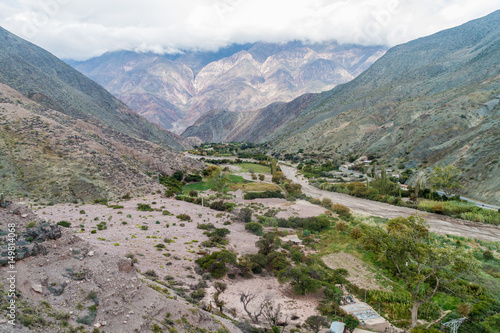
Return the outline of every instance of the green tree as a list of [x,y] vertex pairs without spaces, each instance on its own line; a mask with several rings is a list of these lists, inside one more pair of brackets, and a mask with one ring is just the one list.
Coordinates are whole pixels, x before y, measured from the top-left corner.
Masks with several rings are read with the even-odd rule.
[[195,262],[201,267],[211,273],[214,278],[221,278],[227,273],[229,269],[226,265],[236,265],[236,256],[232,253],[226,250],[222,250],[218,252],[213,252],[212,254],[208,255],[198,258]]
[[279,248],[281,244],[275,233],[266,233],[256,242],[256,246],[259,250],[258,253],[260,254],[267,255],[275,249]]
[[291,280],[291,283],[295,292],[300,295],[303,295],[317,291],[321,286],[321,282],[314,277],[319,277],[319,274],[314,268],[302,266],[297,266],[280,272],[279,277],[281,281]]
[[429,178],[429,182],[434,190],[438,190],[441,189],[449,199],[453,194],[453,193],[462,187],[458,179],[461,172],[458,168],[452,165],[442,166],[437,166],[433,167],[433,172]]
[[357,318],[350,314],[349,314],[345,316],[343,321],[347,330],[352,333],[355,328],[359,326],[359,321]]
[[330,322],[327,318],[320,316],[311,316],[307,318],[304,325],[314,333],[318,333],[323,327],[328,327]]
[[213,190],[217,192],[219,196],[223,196],[226,190],[227,185],[229,181],[229,177],[227,173],[219,169],[218,171],[212,172],[211,176],[209,177],[207,182]]
[[439,288],[457,280],[465,274],[471,274],[478,271],[478,264],[471,252],[464,249],[441,244],[431,237],[428,227],[423,217],[411,216],[407,218],[399,217],[389,221],[387,225],[387,231],[376,227],[366,228],[360,242],[366,250],[371,250],[378,254],[379,258],[396,277],[404,281],[406,288],[412,296],[413,305],[411,310],[412,316],[412,327],[416,327],[419,307],[424,303],[429,301],[435,295]]

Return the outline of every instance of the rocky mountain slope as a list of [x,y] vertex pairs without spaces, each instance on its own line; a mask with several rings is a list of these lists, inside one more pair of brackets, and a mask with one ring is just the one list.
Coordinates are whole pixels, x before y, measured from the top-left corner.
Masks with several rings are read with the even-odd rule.
[[15,197],[30,196],[43,202],[72,201],[76,200],[89,201],[100,198],[118,198],[128,193],[133,196],[165,189],[155,182],[156,177],[151,177],[157,170],[171,175],[175,170],[193,170],[202,168],[202,163],[186,158],[157,144],[131,137],[104,125],[72,117],[41,105],[25,97],[8,86],[0,84],[0,180],[0,193]]
[[[18,242],[16,248],[17,256],[14,264],[16,292],[15,302],[16,310],[15,331],[20,333],[29,332],[124,332],[157,332],[165,330],[173,332],[242,332],[228,320],[207,312],[190,304],[174,295],[172,290],[137,273],[130,258],[109,254],[101,248],[93,247],[69,230],[41,220],[23,205],[13,203],[5,208],[0,207],[0,229],[7,230],[9,224],[15,224]],[[0,317],[0,329],[3,333],[11,330],[13,326],[7,322],[8,318],[5,311]],[[0,272],[0,276],[5,282],[12,274],[3,268]],[[2,307],[10,306],[9,298],[5,296],[0,299]],[[23,249],[31,248],[34,243],[38,251],[26,255]],[[5,295],[9,294],[9,283],[3,283],[1,288]],[[3,246],[8,244],[7,235],[1,234],[0,242]],[[1,265],[5,266],[6,262],[2,261]]]
[[127,51],[106,53],[102,56],[82,62],[68,61],[71,65],[103,86],[146,118],[168,129],[180,130],[191,124],[207,111],[214,109],[239,110],[245,111],[263,107],[275,101],[289,101],[303,93],[324,91],[351,80],[367,68],[385,52],[385,47],[366,47],[354,45],[339,45],[334,42],[318,44],[306,44],[299,42],[291,42],[284,44],[258,43],[254,44],[236,45],[214,52],[187,52],[175,55],[166,55],[146,54]]
[[350,82],[323,93],[303,95],[289,103],[276,103],[257,111],[237,114],[214,110],[185,131],[184,136],[197,136],[206,141],[239,141],[272,142],[276,152],[295,152],[301,148],[309,151],[345,154],[363,154],[374,153],[390,163],[402,163],[407,167],[421,166],[428,167],[439,163],[454,164],[463,171],[464,194],[498,204],[500,200],[500,122],[500,10],[489,15],[457,27],[392,48],[366,71]]
[[12,34],[0,27],[0,83],[8,85],[22,94],[44,106],[64,113],[77,119],[104,124],[118,131],[136,138],[149,140],[165,147],[180,150],[186,146],[182,139],[139,116],[128,107],[100,86],[48,52]]

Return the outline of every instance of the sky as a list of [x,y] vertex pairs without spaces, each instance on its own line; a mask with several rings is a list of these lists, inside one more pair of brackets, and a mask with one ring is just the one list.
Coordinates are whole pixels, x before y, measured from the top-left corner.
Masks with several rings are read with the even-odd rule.
[[64,59],[85,60],[113,50],[131,50],[160,53],[174,53],[180,50],[215,50],[233,43],[244,43],[261,41],[270,42],[285,42],[295,40],[314,42],[336,40],[340,43],[393,46],[449,28],[486,15],[500,8],[500,0],[269,0],[67,0],[3,0],[0,4],[0,26]]

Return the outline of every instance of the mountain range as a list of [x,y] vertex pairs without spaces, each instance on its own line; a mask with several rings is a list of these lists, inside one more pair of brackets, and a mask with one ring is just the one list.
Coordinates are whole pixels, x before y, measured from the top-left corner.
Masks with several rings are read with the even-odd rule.
[[405,168],[420,166],[429,168],[437,164],[454,164],[462,170],[463,193],[475,198],[500,203],[500,120],[500,10],[487,16],[450,29],[391,48],[367,70],[351,81],[319,94],[305,94],[288,103],[275,103],[252,112],[231,112],[223,110],[213,110],[203,116],[183,133],[184,137],[196,136],[204,141],[236,141],[269,142],[276,153],[296,152],[300,149],[318,153],[348,155],[374,154],[387,164],[392,165],[403,163]]
[[222,109],[234,111],[243,111],[256,109],[277,101],[289,101],[305,93],[324,91],[351,80],[367,68],[385,52],[386,48],[381,46],[340,45],[335,42],[308,44],[296,41],[281,44],[263,43],[232,45],[215,52],[202,52],[188,51],[176,54],[161,55],[149,53],[138,53],[131,51],[115,51],[83,62],[67,61],[71,65],[101,85],[144,117],[168,129],[180,132],[205,113],[213,109]]

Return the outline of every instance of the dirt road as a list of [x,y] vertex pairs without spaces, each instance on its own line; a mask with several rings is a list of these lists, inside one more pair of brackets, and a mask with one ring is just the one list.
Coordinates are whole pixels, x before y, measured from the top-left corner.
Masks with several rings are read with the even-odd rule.
[[375,216],[391,219],[400,216],[405,217],[416,214],[424,216],[430,225],[431,231],[441,234],[447,234],[484,240],[491,241],[500,241],[500,227],[492,225],[473,222],[441,215],[429,213],[409,208],[391,205],[384,203],[368,200],[334,192],[324,191],[309,185],[307,179],[297,175],[295,168],[281,164],[280,167],[285,176],[293,181],[302,185],[303,192],[307,195],[316,198],[329,198],[335,203],[339,203],[348,207],[354,212],[366,215]]

